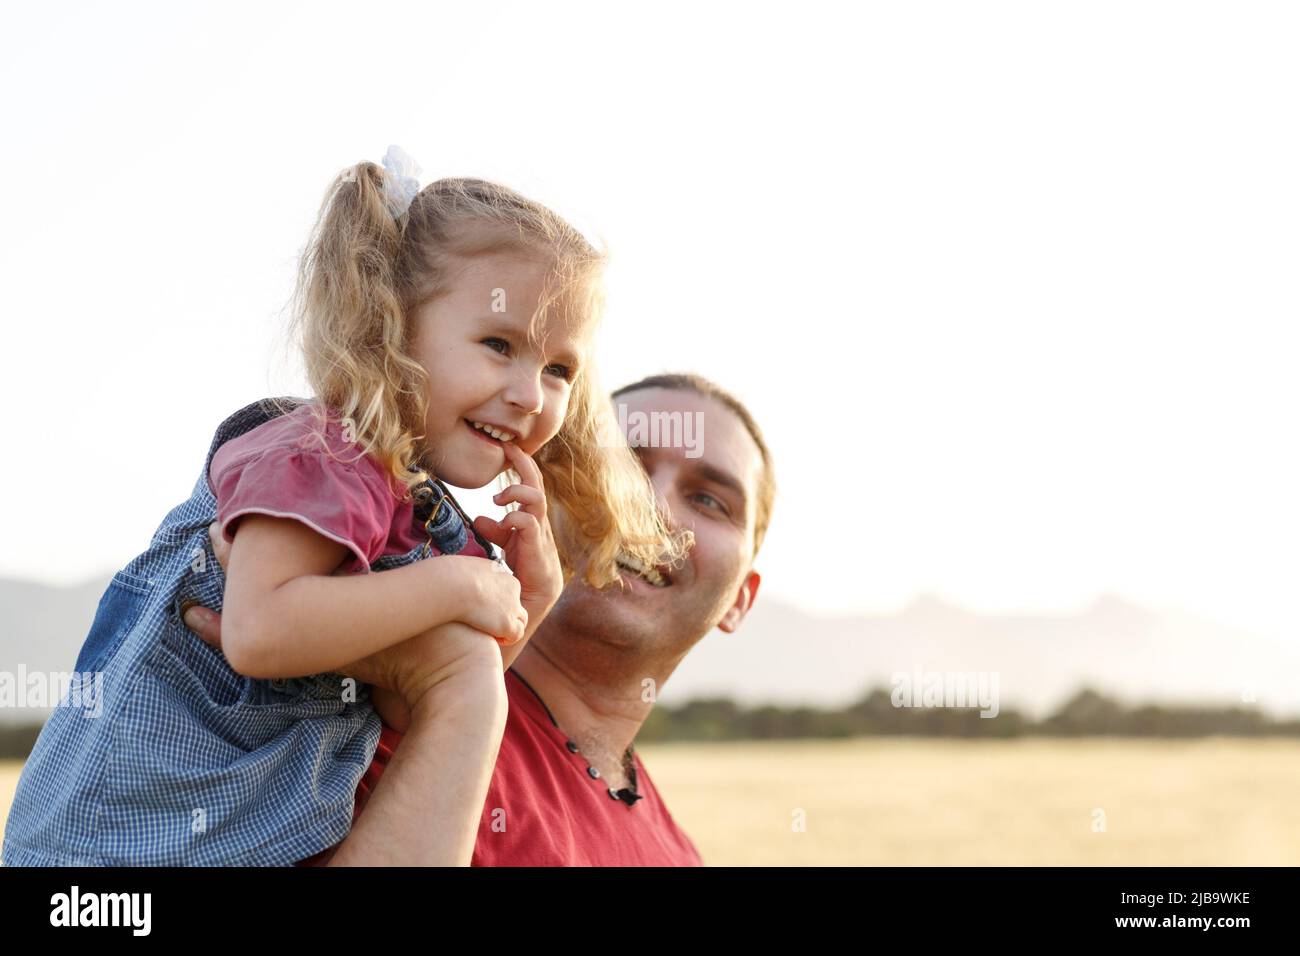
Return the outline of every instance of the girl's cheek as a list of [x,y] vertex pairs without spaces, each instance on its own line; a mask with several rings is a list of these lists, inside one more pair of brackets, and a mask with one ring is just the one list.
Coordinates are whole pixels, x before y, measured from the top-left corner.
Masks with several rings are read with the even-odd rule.
[[563,426],[568,414],[570,390],[565,388],[563,397],[558,401],[553,428],[553,433],[558,433]]
[[539,439],[536,450],[540,448],[556,436],[564,424],[564,412],[563,408],[553,413],[549,407],[546,412],[547,416],[544,429],[539,430]]
[[558,433],[560,429],[561,422],[557,420],[549,423],[545,429],[539,436],[539,440],[534,452],[550,442]]

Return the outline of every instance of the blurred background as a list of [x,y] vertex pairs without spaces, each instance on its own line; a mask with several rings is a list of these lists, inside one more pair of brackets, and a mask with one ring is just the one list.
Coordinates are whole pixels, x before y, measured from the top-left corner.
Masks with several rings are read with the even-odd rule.
[[[670,808],[710,863],[985,863],[1300,864],[1300,607],[1296,592],[1300,459],[1296,441],[1300,129],[1300,12],[1286,3],[1044,2],[815,4],[389,4],[228,3],[11,4],[0,37],[1,179],[9,184],[0,245],[5,466],[0,473],[0,672],[70,670],[109,575],[145,548],[166,511],[189,495],[218,422],[259,397],[307,391],[283,332],[295,265],[327,185],[339,169],[400,143],[430,180],[450,174],[498,179],[550,205],[611,250],[611,306],[598,357],[608,387],[663,370],[699,370],[747,402],[772,445],[780,488],[756,607],[738,633],[709,635],[663,689],[638,746]],[[998,716],[967,707],[897,707],[900,676],[997,675]],[[0,705],[0,821],[45,709]]]

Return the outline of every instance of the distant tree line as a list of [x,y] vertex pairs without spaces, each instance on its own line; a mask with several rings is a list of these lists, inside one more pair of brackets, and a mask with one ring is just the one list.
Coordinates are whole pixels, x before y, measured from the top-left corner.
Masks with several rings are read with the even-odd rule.
[[41,725],[14,725],[0,724],[0,759],[25,759],[30,752],[41,729]]
[[[811,738],[843,738],[904,735],[973,738],[1109,736],[1159,738],[1190,738],[1217,735],[1244,737],[1300,736],[1300,720],[1276,721],[1249,707],[1206,708],[1145,705],[1128,708],[1093,690],[1082,690],[1055,712],[1042,720],[1031,720],[1013,709],[1001,708],[995,718],[980,718],[980,708],[894,707],[889,689],[875,689],[848,707],[832,709],[767,705],[744,707],[727,698],[698,698],[675,707],[656,705],[638,736],[638,742],[764,740]],[[29,754],[41,727],[0,725],[0,759],[23,759]]]
[[837,709],[772,706],[743,707],[726,698],[696,699],[675,707],[660,705],[654,709],[637,738],[642,742],[677,740],[714,741],[813,738],[841,738],[905,735],[970,738],[1109,736],[1187,738],[1215,735],[1250,737],[1275,736],[1300,736],[1300,720],[1276,721],[1250,707],[1181,707],[1148,705],[1126,707],[1093,690],[1082,690],[1049,716],[1035,721],[1012,709],[1002,707],[994,718],[981,718],[979,708],[895,707],[888,689],[874,689],[852,705]]

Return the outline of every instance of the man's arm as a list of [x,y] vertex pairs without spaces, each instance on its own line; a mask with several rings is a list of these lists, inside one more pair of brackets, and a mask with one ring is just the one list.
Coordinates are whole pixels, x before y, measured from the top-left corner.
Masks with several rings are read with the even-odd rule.
[[[411,722],[364,810],[327,865],[469,865],[505,724],[508,706],[499,646],[489,635],[454,622],[409,639],[341,669],[351,677],[395,691],[410,706]],[[221,614],[197,605],[184,611],[184,622],[205,642],[221,648]],[[224,568],[229,548],[213,534],[214,553]]]
[[411,709],[411,723],[363,811],[327,865],[336,866],[470,865],[480,821],[506,720],[507,700],[496,644],[479,636],[479,640],[489,654],[443,682],[435,692],[427,695]]

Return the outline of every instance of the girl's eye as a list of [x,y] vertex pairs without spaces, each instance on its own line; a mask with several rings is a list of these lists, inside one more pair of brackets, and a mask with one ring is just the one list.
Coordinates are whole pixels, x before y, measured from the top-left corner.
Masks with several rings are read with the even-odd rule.
[[507,354],[509,350],[509,343],[502,339],[498,338],[486,338],[481,342],[501,354]]
[[572,369],[568,366],[560,364],[552,364],[547,367],[547,372],[566,381],[570,381],[572,377]]

